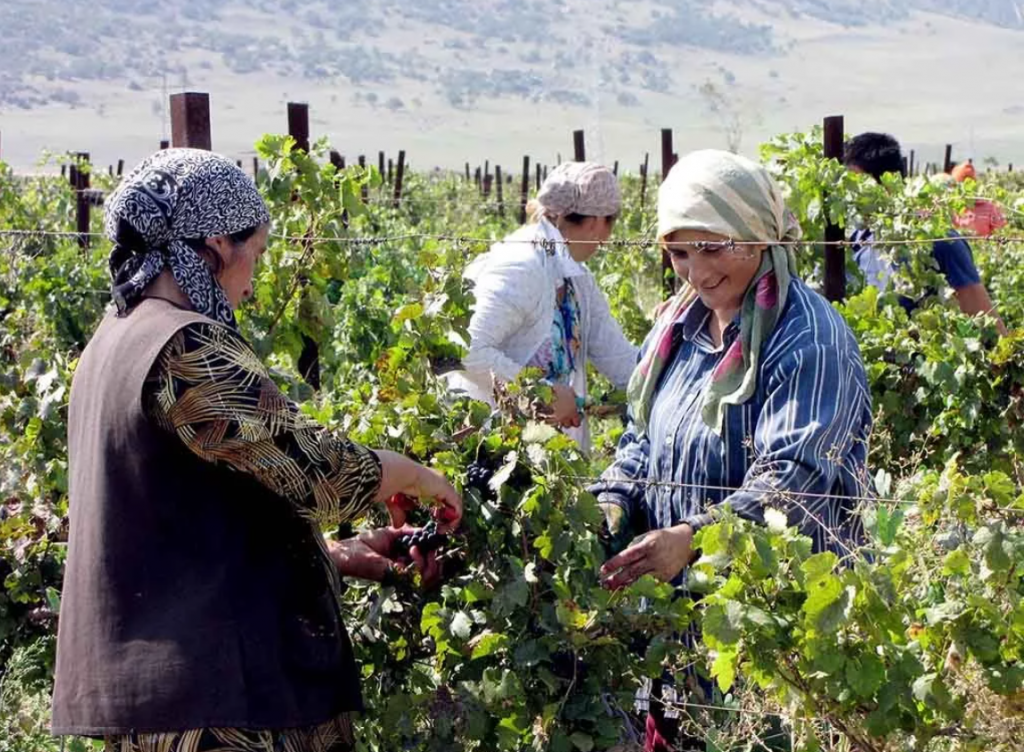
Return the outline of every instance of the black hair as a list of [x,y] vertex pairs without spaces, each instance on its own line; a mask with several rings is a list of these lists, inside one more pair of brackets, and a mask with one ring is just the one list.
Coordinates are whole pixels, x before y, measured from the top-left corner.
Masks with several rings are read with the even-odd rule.
[[[568,222],[575,225],[581,224],[593,215],[585,215],[577,213],[571,213],[561,218]],[[607,222],[611,223],[615,221],[619,215],[614,214],[603,217]]]
[[899,142],[889,134],[867,132],[856,136],[845,144],[843,159],[844,165],[856,167],[880,182],[883,174],[894,173],[906,177],[905,167]]

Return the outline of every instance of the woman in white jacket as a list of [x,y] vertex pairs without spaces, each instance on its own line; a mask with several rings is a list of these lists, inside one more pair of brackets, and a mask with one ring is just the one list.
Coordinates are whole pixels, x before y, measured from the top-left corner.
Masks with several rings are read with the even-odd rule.
[[581,405],[587,394],[587,365],[588,360],[619,389],[627,386],[639,350],[625,338],[592,274],[582,265],[608,240],[622,203],[616,177],[606,167],[586,162],[560,164],[546,179],[533,205],[533,223],[519,229],[470,264],[464,275],[473,282],[476,301],[469,328],[471,339],[463,370],[453,380],[453,386],[466,390],[472,397],[493,403],[494,381],[511,382],[526,367],[540,368],[554,388],[551,422],[563,427],[585,448],[590,444]]

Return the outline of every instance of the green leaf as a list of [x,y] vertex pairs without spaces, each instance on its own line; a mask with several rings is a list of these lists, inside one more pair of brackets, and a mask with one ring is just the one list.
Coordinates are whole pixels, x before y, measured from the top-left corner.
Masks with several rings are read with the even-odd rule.
[[838,558],[836,554],[832,552],[823,552],[814,555],[809,558],[801,565],[800,570],[804,577],[806,586],[809,590],[816,581],[821,580],[832,573],[836,567],[838,562]]
[[845,668],[846,680],[850,687],[857,696],[863,699],[871,699],[885,680],[885,667],[880,658],[871,654],[866,654],[860,658],[847,661]]
[[958,548],[947,555],[944,560],[943,574],[947,576],[952,575],[959,575],[966,576],[971,573],[971,562],[969,556],[962,548]]
[[856,592],[853,586],[844,587],[838,577],[828,575],[818,578],[809,584],[808,597],[802,608],[810,625],[817,631],[823,633],[832,633],[848,621]]
[[508,646],[509,641],[507,636],[501,633],[485,632],[476,639],[471,655],[471,660],[487,657],[503,650]]
[[706,607],[703,619],[703,633],[705,638],[709,638],[714,646],[729,646],[737,644],[741,636],[741,628],[743,617],[743,605],[735,601],[728,601],[724,605],[716,604]]
[[582,732],[574,732],[569,738],[574,747],[582,752],[591,752],[594,747],[594,743],[592,737]]
[[723,649],[718,651],[711,667],[711,676],[716,679],[719,689],[723,694],[728,693],[735,681],[736,675],[736,666],[738,662],[739,654],[738,648],[734,648]]

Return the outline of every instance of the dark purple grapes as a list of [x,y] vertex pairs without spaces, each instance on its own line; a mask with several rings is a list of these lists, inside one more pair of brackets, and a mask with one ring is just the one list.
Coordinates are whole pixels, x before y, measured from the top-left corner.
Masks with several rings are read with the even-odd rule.
[[478,490],[485,498],[492,493],[488,485],[493,475],[493,470],[481,463],[473,462],[467,468],[467,486]]
[[412,548],[417,547],[421,554],[425,556],[441,547],[449,539],[447,534],[439,532],[435,521],[430,521],[421,529],[411,534],[399,536],[395,542],[392,553],[396,557],[408,557]]

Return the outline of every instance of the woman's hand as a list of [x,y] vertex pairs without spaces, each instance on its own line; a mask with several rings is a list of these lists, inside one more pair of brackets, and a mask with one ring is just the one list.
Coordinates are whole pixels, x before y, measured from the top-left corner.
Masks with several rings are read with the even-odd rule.
[[377,499],[387,506],[393,527],[400,528],[405,524],[408,512],[426,500],[437,506],[435,514],[440,532],[450,532],[459,526],[463,512],[462,499],[444,476],[401,455],[385,450],[375,450],[382,464],[382,480]]
[[[379,582],[383,581],[390,572],[401,574],[408,570],[410,561],[391,559],[391,554],[399,537],[416,533],[416,528],[406,526],[400,529],[392,528],[381,528],[363,532],[355,537],[329,544],[329,552],[334,563],[341,575]],[[424,557],[415,545],[410,551],[411,563],[420,574],[425,587],[429,587],[439,581],[441,572],[434,551]]]
[[557,426],[565,428],[572,427],[577,427],[581,425],[582,417],[577,404],[575,391],[569,386],[561,384],[552,385],[553,399],[547,414],[547,421]]
[[621,553],[608,560],[601,569],[602,585],[608,589],[615,590],[628,586],[644,575],[649,574],[665,582],[672,581],[693,559],[692,542],[694,531],[688,524],[673,527],[649,532],[637,538]]

